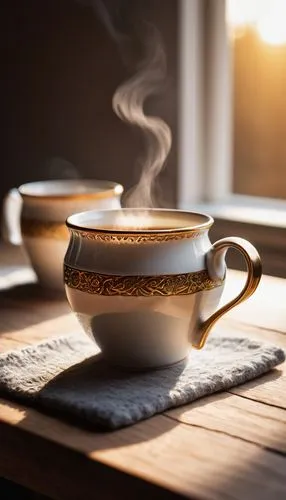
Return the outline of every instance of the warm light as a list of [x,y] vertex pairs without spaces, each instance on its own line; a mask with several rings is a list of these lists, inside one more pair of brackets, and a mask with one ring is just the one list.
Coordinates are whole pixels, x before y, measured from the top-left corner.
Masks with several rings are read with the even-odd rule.
[[119,195],[123,193],[123,186],[118,184],[116,185],[114,190],[115,194]]
[[256,23],[257,19],[257,14],[262,1],[262,4],[264,0],[228,0],[226,6],[226,15],[227,21],[231,28],[236,28],[245,27],[245,25],[252,24]]
[[238,31],[247,26],[251,26],[255,28],[263,41],[272,45],[279,45],[286,44],[286,0],[228,0],[226,15],[228,23],[233,32]]
[[279,45],[286,44],[286,0],[271,0],[271,2],[267,1],[264,11],[261,15],[257,22],[256,28],[262,40],[267,43],[273,45]]

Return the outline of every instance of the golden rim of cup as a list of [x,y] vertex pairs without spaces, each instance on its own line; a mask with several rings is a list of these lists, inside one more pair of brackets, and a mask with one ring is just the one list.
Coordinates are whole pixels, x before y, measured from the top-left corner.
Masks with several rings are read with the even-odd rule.
[[73,222],[74,217],[83,217],[92,211],[88,211],[75,214],[68,217],[66,221],[67,227],[73,232],[77,232],[83,235],[94,234],[110,235],[115,237],[142,236],[150,237],[153,235],[161,235],[162,237],[165,235],[184,236],[195,234],[197,235],[213,226],[214,221],[212,217],[204,213],[192,212],[174,209],[157,209],[131,208],[129,209],[123,208],[121,209],[102,209],[95,212],[104,214],[109,212],[126,213],[134,214],[134,213],[138,212],[143,214],[147,212],[164,214],[168,215],[168,213],[173,214],[189,216],[193,215],[194,216],[205,218],[205,222],[189,226],[185,225],[169,228],[161,227],[163,228],[147,228],[143,226],[136,228],[125,227],[115,228],[102,227],[104,223],[98,225],[98,227],[88,227],[87,223],[78,224]]
[[[28,200],[59,201],[65,201],[74,200],[78,201],[83,200],[94,200],[114,197],[122,194],[124,189],[122,185],[118,183],[110,181],[99,181],[91,179],[83,179],[73,180],[69,179],[67,180],[64,179],[60,180],[55,180],[39,181],[23,184],[17,189],[23,198]],[[77,185],[81,183],[86,186],[89,190],[81,192],[73,192],[72,188],[70,192],[54,193],[51,191],[36,193],[32,186],[39,185],[47,185],[48,183],[53,184],[64,184]],[[98,191],[92,191],[92,187],[99,189]]]

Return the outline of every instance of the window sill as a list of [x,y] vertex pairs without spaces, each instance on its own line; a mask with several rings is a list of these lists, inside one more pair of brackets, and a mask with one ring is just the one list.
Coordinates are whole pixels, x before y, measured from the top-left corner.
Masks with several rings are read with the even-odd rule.
[[222,202],[210,203],[201,203],[187,208],[197,210],[203,212],[207,212],[215,218],[227,220],[236,222],[281,228],[286,229],[286,201],[282,200],[238,195],[231,195]]
[[[261,255],[264,273],[271,275],[282,277],[286,277],[286,202],[282,200],[263,199],[237,195],[233,195],[220,203],[202,203],[191,206],[181,208],[207,213],[214,217],[215,223],[210,233],[211,240],[214,241],[223,237],[236,235],[247,239],[253,243],[256,247]],[[245,268],[242,258],[235,252],[229,252],[228,262],[230,266],[240,270]]]

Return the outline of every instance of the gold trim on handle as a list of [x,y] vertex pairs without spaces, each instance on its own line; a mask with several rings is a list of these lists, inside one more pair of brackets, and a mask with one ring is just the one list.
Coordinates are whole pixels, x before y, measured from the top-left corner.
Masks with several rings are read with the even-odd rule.
[[213,246],[211,250],[210,259],[213,263],[218,262],[218,259],[224,262],[225,253],[229,248],[233,248],[239,251],[244,256],[247,265],[248,273],[246,282],[241,292],[233,299],[219,309],[206,320],[201,323],[197,332],[194,332],[193,336],[190,340],[194,348],[200,349],[204,346],[211,329],[217,320],[221,318],[225,313],[251,296],[255,291],[259,284],[262,274],[262,268],[260,256],[254,246],[246,240],[236,237],[228,237],[217,241]]
[[91,294],[110,296],[140,296],[144,297],[153,296],[157,296],[190,295],[200,291],[210,290],[223,284],[223,280],[212,280],[206,270],[196,272],[172,275],[142,276],[132,276],[110,275],[101,274],[89,271],[80,270],[64,264],[64,281],[67,286],[74,289]]

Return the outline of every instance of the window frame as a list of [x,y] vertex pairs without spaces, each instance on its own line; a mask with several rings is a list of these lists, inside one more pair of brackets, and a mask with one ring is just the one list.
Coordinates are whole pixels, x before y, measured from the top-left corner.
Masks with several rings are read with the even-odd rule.
[[[179,150],[177,204],[179,209],[198,210],[210,213],[216,220],[214,235],[222,236],[222,230],[234,232],[239,236],[249,237],[265,257],[265,273],[286,276],[286,261],[283,265],[282,253],[286,251],[286,201],[282,200],[235,194],[232,190],[233,173],[232,158],[233,137],[232,92],[232,66],[230,40],[225,14],[226,10],[226,0],[180,0],[179,79]],[[273,254],[280,263],[278,267],[273,265]],[[271,228],[271,239],[268,238]]]

